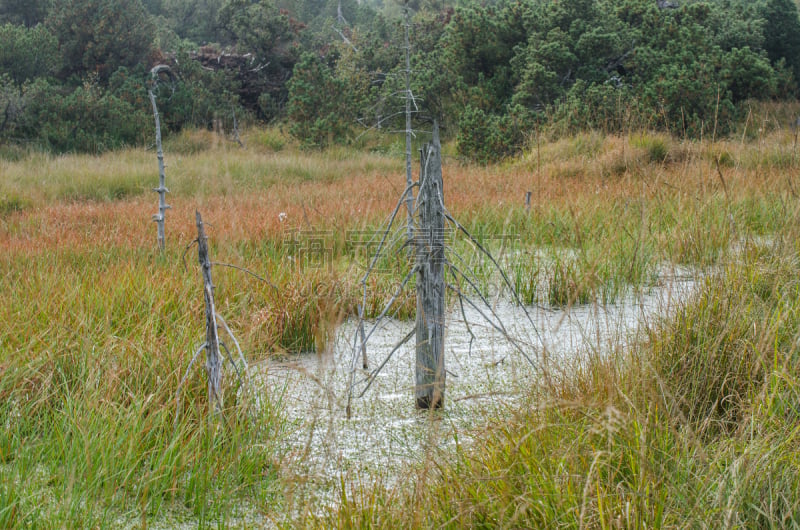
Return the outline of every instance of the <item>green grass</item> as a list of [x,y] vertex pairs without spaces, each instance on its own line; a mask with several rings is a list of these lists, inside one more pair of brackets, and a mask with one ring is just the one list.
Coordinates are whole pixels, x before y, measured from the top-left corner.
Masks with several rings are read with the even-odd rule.
[[708,278],[698,298],[687,301],[675,315],[653,325],[643,342],[610,357],[595,357],[553,385],[538,384],[516,415],[484,428],[473,445],[460,445],[454,455],[440,454],[438,464],[419,467],[398,491],[355,492],[327,517],[306,521],[311,526],[349,528],[555,528],[559,527],[618,528],[792,528],[800,524],[800,427],[800,378],[797,337],[800,332],[800,259],[795,249],[796,229],[789,230],[770,247],[750,246],[721,272]]
[[[0,515],[4,527],[108,527],[120,520],[158,518],[174,512],[192,520],[214,519],[245,498],[254,505],[269,506],[274,475],[271,452],[250,450],[274,440],[280,427],[278,417],[267,407],[257,411],[232,396],[220,421],[206,421],[205,388],[200,362],[191,373],[182,392],[183,409],[176,425],[175,392],[193,351],[202,340],[200,300],[195,280],[163,261],[140,255],[115,257],[87,256],[73,257],[64,252],[26,262],[21,258],[3,258],[6,270],[15,265],[0,281],[6,297],[2,312],[9,324],[0,333],[2,353],[0,388],[0,415],[5,426],[0,435],[0,474],[7,500]],[[230,371],[225,385],[233,392],[237,386]]]
[[[0,527],[96,527],[150,525],[238,526],[249,518],[281,511],[284,501],[279,446],[282,424],[279,403],[250,407],[230,369],[225,373],[226,407],[220,419],[208,419],[202,355],[183,384],[177,425],[175,394],[193,353],[204,339],[202,295],[193,250],[181,257],[193,234],[193,209],[200,208],[209,224],[214,261],[245,267],[270,281],[266,283],[235,269],[214,266],[218,310],[236,333],[251,362],[285,352],[325,351],[337,325],[362,303],[363,248],[347,237],[348,230],[374,232],[393,206],[404,176],[395,144],[377,141],[366,155],[350,147],[303,153],[277,129],[244,133],[245,149],[210,133],[190,131],[166,143],[168,186],[171,190],[166,255],[155,254],[150,193],[158,174],[153,151],[130,150],[93,157],[53,157],[37,152],[0,162],[0,294],[0,424]],[[800,382],[796,337],[800,334],[798,216],[792,178],[798,167],[788,135],[773,130],[749,141],[683,142],[647,133],[611,139],[592,133],[541,145],[541,172],[534,153],[488,169],[446,160],[445,197],[451,211],[505,266],[523,302],[553,307],[610,303],[656,284],[662,266],[680,264],[707,274],[703,292],[671,318],[653,325],[637,347],[569,369],[533,389],[518,411],[472,433],[479,441],[445,453],[437,466],[409,470],[408,488],[386,489],[365,484],[327,519],[296,522],[329,527],[719,527],[790,527],[798,522]],[[463,235],[448,240],[452,256],[485,296],[499,291],[500,276]],[[380,273],[369,280],[365,312],[369,318],[380,313],[410,264],[393,253],[378,260]],[[325,231],[331,261],[321,268],[297,267],[298,250],[287,243],[285,225],[298,229]],[[417,307],[413,296],[402,297],[393,316],[409,320]],[[524,191],[534,191],[531,210],[522,207]]]
[[0,216],[5,216],[17,212],[19,212],[31,206],[31,201],[12,195],[0,198]]

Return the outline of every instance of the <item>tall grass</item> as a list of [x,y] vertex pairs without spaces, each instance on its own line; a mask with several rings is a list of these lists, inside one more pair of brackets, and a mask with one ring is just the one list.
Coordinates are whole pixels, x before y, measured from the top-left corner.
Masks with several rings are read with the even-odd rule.
[[[569,157],[573,175],[564,174],[561,162],[544,163],[545,172],[555,170],[565,189],[549,188],[547,176],[538,175],[532,186],[550,200],[549,208],[540,206],[520,220],[521,233],[537,241],[539,248],[551,249],[547,260],[522,253],[523,258],[541,264],[537,269],[515,268],[515,278],[529,300],[565,305],[603,299],[598,293],[601,278],[624,285],[643,285],[658,280],[654,272],[664,260],[705,270],[701,294],[683,303],[675,314],[647,326],[645,335],[629,349],[606,356],[595,356],[535,385],[517,413],[471,434],[477,442],[450,452],[434,452],[412,472],[401,487],[368,489],[343,484],[341,504],[321,518],[311,518],[303,523],[323,527],[415,528],[426,527],[469,528],[792,528],[800,525],[800,458],[798,342],[800,336],[798,214],[792,180],[785,157],[770,157],[786,139],[773,136],[756,144],[726,145],[732,159],[754,162],[720,164],[704,157],[709,145],[668,143],[667,153],[637,138],[633,148],[646,147],[649,154],[624,168],[606,172],[604,159],[619,169],[616,156],[605,157],[595,141],[590,147],[593,163]],[[585,189],[589,180],[606,202],[602,210]],[[500,218],[484,211],[475,216],[502,226]],[[545,157],[562,147],[545,146]],[[623,181],[627,188],[610,192]]]
[[[202,298],[192,252],[183,253],[194,237],[194,209],[207,220],[214,261],[248,268],[266,281],[220,265],[213,268],[219,311],[237,334],[250,361],[287,351],[324,351],[336,325],[363,303],[360,279],[364,269],[349,231],[376,231],[403,191],[402,164],[376,147],[367,155],[346,147],[323,153],[300,152],[279,131],[246,132],[246,150],[201,131],[171,139],[166,150],[171,209],[167,215],[167,253],[157,255],[154,226],[156,166],[153,153],[137,149],[89,157],[30,154],[0,161],[0,421],[0,527],[98,527],[180,523],[234,525],[276,510],[281,504],[281,470],[276,449],[282,426],[278,404],[247,400],[231,370],[225,374],[227,408],[219,422],[208,422],[201,358],[180,390],[181,410],[175,425],[176,391],[204,334]],[[445,201],[452,214],[500,255],[525,302],[554,306],[612,302],[628,292],[651,287],[664,263],[678,263],[713,273],[702,296],[670,320],[650,330],[647,343],[611,359],[595,359],[555,387],[534,388],[528,408],[481,433],[481,450],[465,446],[436,471],[420,468],[411,492],[364,488],[325,523],[340,526],[641,526],[790,525],[797,520],[797,445],[796,300],[797,253],[792,226],[796,221],[794,136],[778,128],[764,129],[753,137],[692,144],[645,132],[609,138],[592,133],[543,144],[540,150],[499,166],[479,167],[445,159]],[[410,266],[406,258],[386,257],[369,284],[366,315],[378,315]],[[291,231],[323,232],[330,259],[323,267],[298,266],[296,249],[286,242]],[[488,292],[497,275],[463,238],[452,243]],[[414,297],[404,297],[395,316],[409,319],[415,308]],[[527,190],[534,196],[529,212],[522,205]]]
[[708,278],[698,298],[687,301],[675,315],[652,325],[641,342],[610,357],[595,356],[554,385],[538,384],[515,416],[484,427],[473,446],[459,446],[455,454],[435,453],[436,466],[421,464],[401,489],[348,496],[328,516],[306,522],[321,527],[419,528],[424,527],[471,528],[792,528],[800,525],[800,428],[800,376],[797,337],[800,332],[798,285],[800,262],[794,243],[799,233],[792,227],[768,247],[748,246],[743,256]]
[[77,258],[64,251],[45,258],[3,257],[4,269],[11,272],[0,280],[5,299],[1,313],[7,324],[0,333],[3,356],[0,383],[1,413],[5,427],[0,434],[3,461],[0,472],[8,500],[0,514],[4,528],[26,524],[49,527],[108,527],[126,519],[143,520],[175,510],[177,515],[194,519],[232,508],[243,498],[264,505],[272,467],[269,451],[252,451],[251,447],[270,442],[278,431],[278,419],[268,408],[254,409],[232,399],[224,417],[245,419],[224,429],[205,422],[204,386],[200,371],[192,371],[183,392],[184,406],[177,425],[175,392],[193,350],[202,338],[196,285],[177,268],[144,255],[105,257],[86,255]]

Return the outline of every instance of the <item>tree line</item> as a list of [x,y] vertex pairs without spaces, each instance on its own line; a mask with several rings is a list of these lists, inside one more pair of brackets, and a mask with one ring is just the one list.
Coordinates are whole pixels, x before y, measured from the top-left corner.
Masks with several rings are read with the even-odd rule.
[[189,127],[226,126],[235,114],[242,121],[284,124],[308,148],[350,141],[367,128],[406,129],[401,111],[406,93],[404,36],[410,32],[411,90],[417,123],[436,117],[463,155],[479,161],[495,160],[518,152],[533,132],[545,129],[569,132],[590,128],[616,133],[632,126],[662,130],[688,137],[726,133],[742,116],[745,101],[797,98],[800,69],[800,21],[795,0],[222,0],[0,0],[0,144],[28,144],[55,152],[99,152],[124,146],[149,144],[153,126],[146,93],[150,67],[167,63],[175,74],[169,83],[158,83],[159,107],[167,134]]

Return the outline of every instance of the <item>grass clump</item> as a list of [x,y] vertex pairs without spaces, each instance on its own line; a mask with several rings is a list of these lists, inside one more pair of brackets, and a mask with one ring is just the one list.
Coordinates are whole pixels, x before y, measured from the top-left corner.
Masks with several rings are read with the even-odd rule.
[[641,133],[631,137],[630,142],[632,147],[643,150],[645,154],[644,161],[647,163],[653,163],[657,164],[664,163],[667,159],[669,152],[669,147],[668,140],[662,135],[657,135],[645,133]]
[[719,277],[711,278],[697,300],[683,308],[673,319],[650,335],[654,370],[670,390],[672,407],[699,433],[732,432],[741,427],[743,419],[750,413],[753,401],[762,390],[767,374],[786,365],[797,365],[798,357],[796,339],[800,326],[796,313],[800,285],[796,279],[798,266],[786,257],[774,258],[771,249],[749,244],[744,252],[744,263],[735,263]]
[[270,485],[274,483],[271,442],[277,436],[279,420],[268,406],[255,407],[236,396],[235,376],[228,370],[227,385],[233,393],[219,421],[208,421],[203,370],[191,370],[181,391],[181,411],[176,417],[176,391],[198,342],[204,337],[201,327],[202,300],[193,278],[184,277],[170,265],[181,258],[179,253],[152,263],[148,253],[77,253],[63,250],[36,257],[5,255],[2,259],[8,274],[0,278],[0,289],[9,294],[0,313],[10,324],[0,331],[0,423],[5,426],[0,435],[0,494],[7,502],[0,509],[2,527],[110,527],[133,521],[156,521],[175,516],[191,520],[216,520],[245,498],[263,507],[271,503]]
[[187,129],[167,137],[164,142],[163,149],[165,153],[173,153],[181,155],[191,155],[198,154],[211,149],[214,144],[221,142],[214,131],[195,129]]
[[251,143],[269,151],[276,152],[282,151],[291,143],[291,139],[281,130],[274,127],[262,129],[255,131],[251,131],[247,138],[248,143]]
[[0,216],[4,216],[23,211],[23,210],[31,206],[31,201],[21,197],[13,195],[0,197]]
[[652,325],[641,342],[610,356],[591,356],[587,362],[537,384],[516,415],[485,427],[471,447],[460,446],[454,454],[435,454],[436,467],[419,467],[408,487],[347,500],[328,518],[311,521],[319,526],[397,528],[439,527],[456,528],[672,528],[676,527],[785,528],[800,525],[800,429],[800,367],[797,338],[800,334],[800,261],[793,245],[795,229],[767,247],[751,244],[718,273],[707,277],[698,296],[683,303],[674,315]]
[[581,273],[575,261],[568,259],[563,260],[559,259],[549,267],[549,280],[547,302],[553,307],[564,307],[576,304],[586,304],[593,300],[595,289],[591,282],[592,277]]
[[512,278],[514,289],[521,303],[525,305],[532,305],[538,302],[540,285],[540,271],[538,267],[527,264],[516,263],[513,267],[513,274]]

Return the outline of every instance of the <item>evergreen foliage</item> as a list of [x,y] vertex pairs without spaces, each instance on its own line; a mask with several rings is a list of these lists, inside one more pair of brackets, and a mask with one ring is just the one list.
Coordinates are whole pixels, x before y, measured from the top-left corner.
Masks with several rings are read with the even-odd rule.
[[290,123],[290,133],[299,139],[308,147],[322,147],[335,143],[341,143],[347,138],[349,126],[348,119],[347,102],[342,96],[347,92],[344,82],[334,76],[329,66],[325,64],[315,55],[306,52],[300,59],[295,68],[294,74],[289,83],[289,99],[287,112]]
[[2,0],[0,3],[0,23],[10,23],[27,27],[32,27],[44,21],[53,2],[52,0]]
[[[149,113],[146,91],[147,73],[155,63],[167,63],[179,75],[158,99],[166,134],[188,126],[210,127],[233,110],[243,118],[262,121],[285,120],[304,144],[318,146],[348,140],[361,125],[403,129],[400,102],[405,91],[404,8],[411,8],[411,90],[418,106],[418,127],[431,117],[439,119],[463,156],[486,162],[509,156],[521,149],[533,130],[567,133],[588,128],[614,133],[632,128],[652,128],[687,137],[727,133],[743,115],[743,104],[750,99],[796,98],[800,56],[800,20],[794,0],[676,0],[669,9],[652,0],[499,0],[493,2],[434,0],[411,1],[289,0],[62,0],[1,0],[0,5],[0,113],[0,141],[34,141],[51,149],[103,149],[138,141],[120,122],[119,131],[99,121],[115,119],[117,112],[95,113],[76,122],[75,108],[89,111],[94,103],[128,105],[133,113]],[[45,130],[68,130],[77,125],[85,130],[74,138],[96,136],[96,141],[65,142]],[[42,129],[28,126],[35,118],[52,122]]]
[[141,145],[152,128],[152,115],[148,115],[144,107],[138,108],[95,83],[88,82],[71,90],[65,86],[53,85],[43,80],[37,80],[28,89],[26,94],[28,101],[20,132],[27,137],[37,135],[44,146],[57,152],[79,152],[98,153],[130,145]]
[[762,13],[766,24],[765,31],[764,48],[772,62],[776,63],[782,59],[786,61],[787,66],[791,68],[796,80],[800,78],[800,20],[797,5],[793,0],[767,0],[763,8]]
[[250,73],[246,90],[241,92],[242,100],[249,109],[256,110],[265,121],[274,118],[287,97],[287,87],[285,82],[290,76],[299,52],[295,41],[296,36],[292,21],[286,11],[280,11],[271,0],[261,0],[255,3],[248,0],[228,0],[221,8],[218,14],[219,29],[225,43],[243,54],[252,54]]
[[0,71],[4,72],[18,85],[38,77],[49,77],[56,72],[60,64],[57,39],[41,25],[30,28],[24,26],[9,24],[0,25]]
[[146,63],[151,49],[154,27],[140,0],[63,0],[56,3],[46,22],[48,28],[58,40],[63,59],[62,77],[66,79],[74,76],[79,78],[91,74],[96,75],[102,83],[107,82],[113,72],[120,67],[132,67]]

